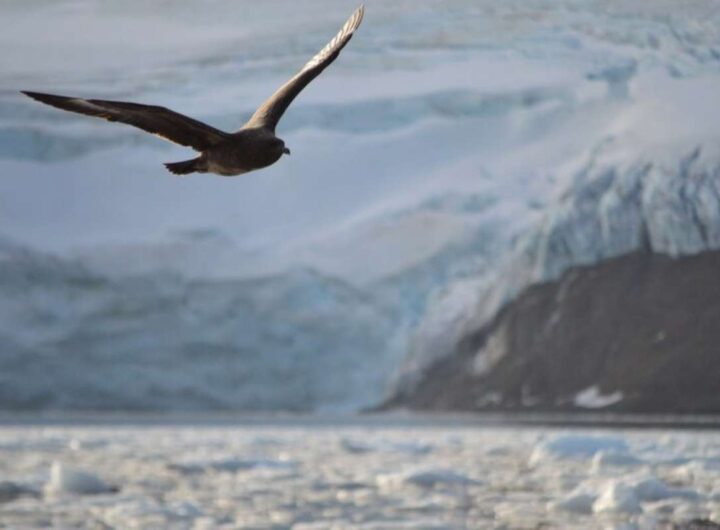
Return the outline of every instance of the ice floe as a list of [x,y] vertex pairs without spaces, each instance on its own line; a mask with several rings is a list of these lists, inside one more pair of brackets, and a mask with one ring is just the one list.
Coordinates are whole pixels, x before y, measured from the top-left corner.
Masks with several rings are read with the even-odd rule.
[[403,484],[407,484],[424,488],[432,488],[438,486],[461,486],[478,485],[480,482],[454,470],[439,468],[429,468],[425,469],[417,469],[397,474],[378,475],[377,482],[380,487],[396,487]]
[[620,482],[610,482],[602,491],[591,507],[594,513],[623,513],[632,514],[641,513],[642,511],[636,492],[633,488]]
[[[411,428],[395,427],[389,420],[327,423],[316,420],[253,422],[217,427],[209,425],[42,427],[0,427],[0,521],[12,528],[41,528],[51,519],[56,527],[89,529],[105,526],[116,528],[225,529],[314,528],[368,529],[417,528],[460,530],[471,528],[535,528],[541,523],[565,530],[620,528],[652,529],[697,518],[717,519],[719,492],[715,471],[675,474],[682,467],[710,463],[720,441],[715,431],[658,431],[595,429],[591,431],[544,427],[507,428],[484,425],[416,423]],[[53,444],[32,443],[52,438]],[[27,441],[27,450],[16,448]]]
[[568,435],[554,438],[538,444],[535,448],[529,460],[530,465],[537,465],[542,463],[545,459],[591,458],[595,455],[601,452],[624,453],[628,450],[627,444],[623,439],[614,437],[600,436]]
[[107,483],[95,474],[91,472],[71,466],[61,462],[57,461],[52,464],[49,481],[45,485],[44,492],[49,495],[54,495],[68,493],[73,494],[88,495],[108,493],[114,493],[118,491],[118,487]]

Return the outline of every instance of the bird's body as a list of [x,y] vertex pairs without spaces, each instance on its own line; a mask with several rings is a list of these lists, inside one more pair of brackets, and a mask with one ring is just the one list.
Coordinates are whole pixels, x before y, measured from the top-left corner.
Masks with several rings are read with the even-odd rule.
[[175,143],[193,148],[201,154],[196,158],[184,161],[164,164],[174,174],[203,173],[213,173],[225,176],[235,176],[272,165],[290,151],[282,140],[275,135],[276,125],[294,98],[337,57],[361,23],[364,11],[362,5],[349,18],[336,36],[295,75],[260,106],[246,124],[238,132],[228,133],[163,107],[125,102],[70,97],[24,91],[29,97],[61,109],[129,124]]
[[235,176],[272,165],[284,154],[289,152],[283,141],[266,128],[255,127],[242,129],[235,133],[230,134],[226,140],[208,148],[197,158],[182,162],[164,164],[167,169],[176,174],[186,174],[191,172],[212,173],[224,176]]

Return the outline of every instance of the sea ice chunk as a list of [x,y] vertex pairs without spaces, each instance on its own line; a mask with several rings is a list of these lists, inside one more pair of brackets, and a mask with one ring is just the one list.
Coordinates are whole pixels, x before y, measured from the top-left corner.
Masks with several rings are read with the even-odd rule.
[[268,469],[292,469],[296,467],[297,463],[293,461],[282,459],[258,458],[229,458],[197,459],[189,460],[181,462],[169,463],[166,467],[184,474],[194,474],[210,472],[212,471],[217,472],[236,473],[240,471],[263,468]]
[[52,465],[49,479],[45,486],[45,493],[50,494],[69,493],[85,495],[92,494],[112,493],[117,492],[119,488],[108,484],[95,475],[87,471],[74,468],[55,460]]
[[592,508],[594,513],[621,513],[636,514],[642,512],[638,498],[633,488],[621,482],[611,481],[607,485],[602,493],[594,503]]
[[12,481],[0,481],[0,503],[9,502],[23,496],[36,496],[37,492],[27,487]]
[[642,501],[658,501],[670,498],[680,498],[688,500],[700,500],[700,494],[694,490],[681,488],[676,488],[670,487],[654,477],[648,477],[640,480],[632,485],[637,497]]
[[625,453],[629,449],[626,443],[623,439],[615,437],[599,436],[567,435],[558,437],[538,444],[534,449],[529,461],[530,465],[534,466],[539,464],[548,459],[566,459],[571,458],[578,459],[589,458],[602,451],[616,453]]
[[590,514],[593,510],[593,505],[597,498],[597,495],[584,489],[578,488],[565,497],[557,501],[550,502],[547,507],[549,511],[561,511],[582,514]]
[[377,477],[377,482],[380,487],[395,487],[405,483],[423,488],[432,488],[439,485],[448,486],[458,486],[477,485],[482,483],[449,469],[433,468],[412,470],[407,472],[381,475]]
[[644,463],[642,460],[629,453],[623,452],[604,451],[604,450],[597,453],[593,456],[591,467],[591,472],[597,474],[608,468],[638,466]]

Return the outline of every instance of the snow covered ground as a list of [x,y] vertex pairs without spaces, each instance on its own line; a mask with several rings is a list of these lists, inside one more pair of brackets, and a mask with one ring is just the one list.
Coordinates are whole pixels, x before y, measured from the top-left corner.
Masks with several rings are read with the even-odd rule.
[[21,530],[43,528],[291,529],[296,530],[345,529],[371,530],[412,529],[436,530],[509,528],[598,529],[654,529],[669,521],[686,522],[698,517],[720,522],[720,435],[715,431],[701,431],[511,427],[436,419],[394,421],[388,419],[331,421],[298,418],[176,425],[3,426],[0,430],[0,526]]
[[[356,0],[268,1],[248,9],[244,1],[149,3],[136,0],[115,4],[96,0],[4,1],[0,33],[0,83],[0,360],[9,406],[23,408],[103,408],[117,404],[127,408],[357,408],[379,402],[392,384],[410,384],[434,358],[450,353],[465,331],[476,328],[530,283],[555,277],[571,265],[591,263],[640,248],[682,255],[720,246],[720,10],[715,0],[625,2],[565,0],[367,2],[365,22],[337,62],[303,92],[277,130],[294,153],[267,170],[231,180],[206,175],[177,180],[160,163],[187,158],[187,151],[130,128],[59,112],[20,96],[19,88],[162,104],[231,130],[328,39],[356,6]],[[41,374],[57,371],[63,380],[49,386]]]

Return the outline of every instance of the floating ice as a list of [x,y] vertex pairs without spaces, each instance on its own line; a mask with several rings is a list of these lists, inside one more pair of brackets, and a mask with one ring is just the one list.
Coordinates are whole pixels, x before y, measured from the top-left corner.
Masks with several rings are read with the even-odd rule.
[[529,460],[530,465],[541,465],[545,460],[552,459],[567,459],[590,458],[602,451],[616,453],[625,453],[628,449],[627,443],[621,438],[597,436],[568,435],[555,438],[538,444],[535,448]]
[[[104,510],[94,510],[99,513],[99,519],[113,527],[121,527],[127,525],[129,521],[133,521],[138,528],[161,527],[168,527],[175,523],[191,523],[195,520],[202,518],[203,512],[195,503],[187,501],[172,501],[160,503],[150,498],[129,498],[122,498]],[[217,528],[221,528],[218,520],[214,520]]]
[[637,495],[634,489],[621,482],[611,481],[604,489],[598,498],[593,504],[592,509],[594,513],[623,513],[634,514],[642,512]]
[[340,439],[340,446],[346,451],[350,453],[359,454],[368,453],[373,451],[376,449],[374,447],[367,443],[359,440],[347,438]]
[[702,478],[717,480],[720,476],[720,459],[714,458],[700,458],[684,462],[673,469],[671,473],[675,477],[681,480],[690,480]]
[[429,453],[433,450],[433,446],[425,443],[408,441],[402,442],[384,441],[374,444],[370,444],[365,441],[354,439],[344,438],[340,440],[340,445],[347,451],[351,453],[366,453],[379,451],[389,453],[400,453],[420,455]]
[[403,484],[407,484],[417,486],[423,488],[432,488],[438,486],[468,486],[481,484],[479,480],[472,479],[465,475],[450,469],[434,468],[412,470],[397,474],[386,474],[377,476],[377,482],[380,487],[396,487]]
[[0,503],[9,502],[24,496],[37,496],[38,492],[22,484],[10,481],[0,481]]
[[267,469],[288,470],[293,469],[297,466],[297,462],[281,459],[255,458],[231,458],[191,459],[181,462],[168,463],[167,468],[185,474],[192,474],[212,472],[229,473],[236,473],[240,471],[259,469]]
[[93,473],[83,470],[74,468],[56,460],[51,466],[50,477],[44,488],[45,494],[62,494],[67,493],[85,495],[109,493],[115,493],[120,489],[115,486],[109,485]]
[[652,502],[672,498],[679,498],[694,501],[698,501],[701,497],[697,491],[681,488],[670,487],[654,477],[648,477],[637,480],[631,483],[638,499],[644,502],[647,501]]
[[[357,529],[416,528],[490,528],[499,524],[512,528],[534,528],[540,523],[565,530],[581,530],[632,521],[641,530],[658,527],[655,523],[680,525],[695,517],[714,517],[719,492],[711,475],[687,476],[679,483],[672,476],[673,466],[652,463],[659,454],[667,461],[681,457],[699,461],[716,451],[718,436],[713,430],[669,431],[596,429],[593,436],[565,428],[528,426],[520,430],[503,426],[459,424],[414,418],[411,428],[396,426],[387,418],[359,418],[356,423],[293,419],[287,423],[271,417],[266,424],[257,420],[212,427],[204,416],[201,424],[137,427],[121,425],[71,427],[45,426],[41,431],[67,448],[65,455],[72,458],[75,475],[66,464],[55,472],[55,494],[24,494],[2,503],[2,522],[11,528],[42,528],[48,519],[61,528],[89,528],[97,525],[118,528],[290,528],[301,527]],[[16,451],[9,441],[40,438],[38,427],[0,427],[0,460],[12,497],[19,487],[37,490],[46,478],[48,462],[59,461],[54,446],[31,443],[27,451]],[[527,457],[544,437],[546,443],[575,437],[622,441],[630,448],[627,452],[648,463],[640,470],[633,466],[604,466],[591,473],[588,457],[552,459],[547,465],[527,466]],[[106,490],[100,476],[124,486],[116,495],[89,495],[76,492]],[[113,440],[106,446],[69,449],[72,440]],[[350,453],[340,440],[362,441],[371,451]],[[401,452],[384,449],[404,445],[433,447],[429,452]],[[92,470],[89,478],[78,479],[78,469]],[[261,440],[272,440],[263,450]]]
[[579,488],[557,501],[553,501],[548,504],[548,510],[553,511],[562,511],[581,514],[590,514],[593,510],[593,505],[597,498],[597,494],[589,491],[583,488]]
[[637,466],[641,465],[645,462],[632,454],[624,452],[609,451],[603,450],[596,453],[595,454],[592,459],[591,470],[594,474],[610,468]]

